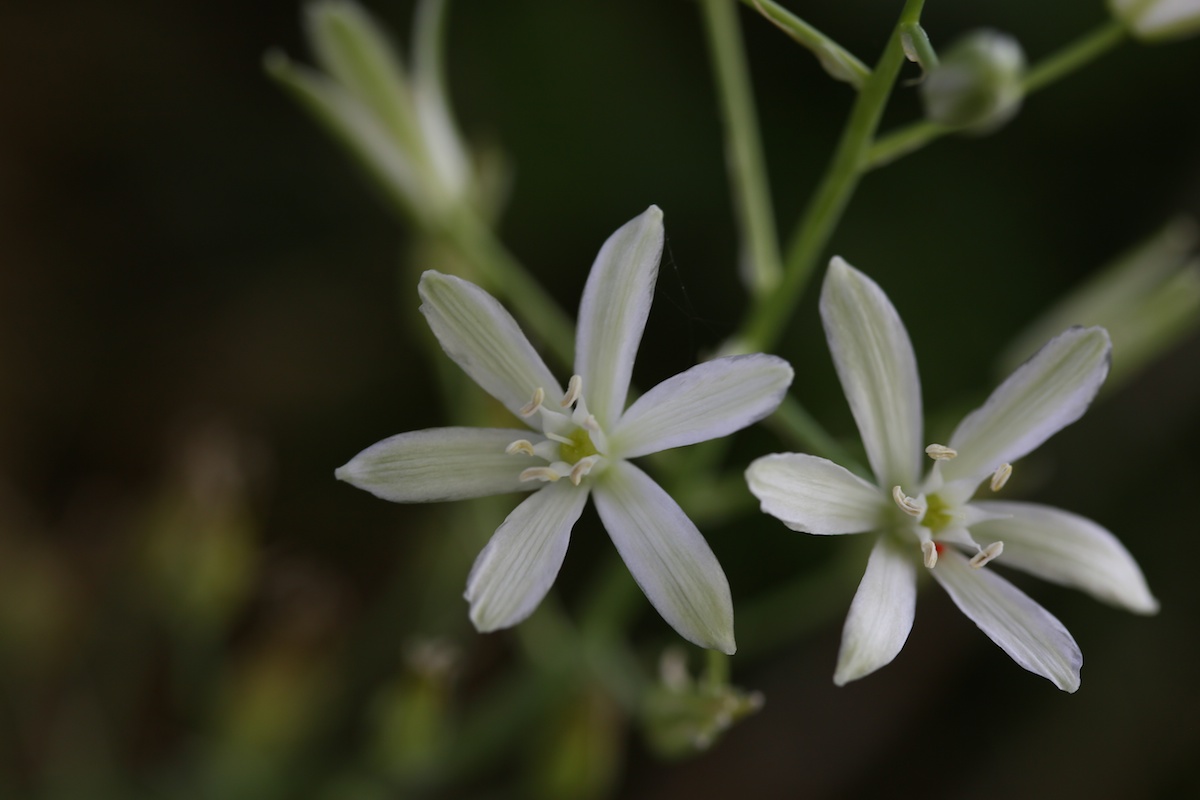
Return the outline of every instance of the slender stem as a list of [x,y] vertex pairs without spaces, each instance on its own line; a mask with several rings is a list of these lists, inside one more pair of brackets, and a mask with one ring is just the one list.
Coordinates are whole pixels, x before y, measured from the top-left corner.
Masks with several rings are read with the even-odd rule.
[[706,650],[707,666],[704,679],[709,689],[716,693],[728,686],[730,678],[730,661],[728,656],[718,650]]
[[829,459],[866,478],[872,477],[870,472],[845,450],[808,412],[794,397],[788,395],[773,415],[767,418],[765,423],[786,439],[790,439],[797,446],[804,448],[807,452]]
[[[1073,73],[1123,42],[1128,32],[1120,22],[1109,21],[1076,40],[1028,71],[1023,81],[1025,94],[1031,94],[1056,82]],[[868,154],[868,168],[874,169],[915,151],[955,129],[920,120],[879,138]]]
[[449,243],[474,265],[488,282],[490,288],[502,296],[527,326],[564,367],[570,368],[574,358],[574,325],[544,289],[507,250],[490,229],[473,215],[464,212],[455,216],[443,229],[443,233]]
[[741,233],[743,279],[755,296],[770,292],[778,284],[782,271],[778,240],[752,90],[735,5],[729,0],[702,0],[701,4],[720,101],[726,144],[727,164],[733,192],[733,202]]
[[802,220],[787,252],[783,282],[777,291],[757,299],[750,312],[740,342],[746,351],[769,350],[781,334],[865,169],[868,152],[890,94],[905,58],[899,34],[899,26],[918,22],[925,0],[907,0],[897,25],[877,65],[859,93],[833,159]]

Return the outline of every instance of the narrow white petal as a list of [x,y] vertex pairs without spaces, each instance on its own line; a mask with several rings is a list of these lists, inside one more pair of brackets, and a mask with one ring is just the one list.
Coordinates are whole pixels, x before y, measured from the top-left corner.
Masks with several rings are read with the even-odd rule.
[[785,360],[770,355],[755,354],[722,358],[700,364],[659,384],[636,401],[620,419],[609,441],[612,448],[627,459],[670,448],[687,445],[728,435],[762,419],[777,408],[793,378],[793,370]]
[[791,529],[812,534],[835,534],[860,533],[878,528],[884,519],[888,500],[880,489],[829,460],[805,454],[784,453],[764,456],[751,463],[745,474],[749,490],[760,500],[762,512],[778,518]]
[[488,429],[455,427],[429,429],[396,435],[368,447],[335,472],[336,477],[386,500],[409,503],[466,499],[534,489],[541,485],[519,481],[518,476],[526,464],[523,456],[506,454],[505,449],[511,442],[523,438],[535,442],[542,439],[526,430]]
[[1044,579],[1085,591],[1102,601],[1142,614],[1157,613],[1159,606],[1134,558],[1110,532],[1089,519],[1052,507],[1021,502],[980,502],[972,504],[998,517],[975,525],[973,530],[981,541],[1004,541],[1004,550],[1001,559],[1003,564],[1021,569]]
[[661,211],[655,205],[614,232],[603,245],[591,269],[582,298],[579,314],[575,371],[582,377],[584,394],[588,408],[604,429],[611,429],[624,407],[636,354],[651,306],[664,237]]
[[887,537],[880,537],[870,556],[866,570],[852,603],[845,623],[834,681],[839,686],[863,677],[890,663],[901,650],[911,630],[915,614],[916,594],[916,548],[905,553]]
[[470,616],[478,631],[486,632],[512,626],[530,615],[551,587],[561,567],[569,541],[571,529],[581,514],[588,495],[588,490],[564,480],[547,485],[525,500],[512,511],[477,558],[468,579],[465,595],[471,606]]
[[637,583],[660,614],[680,635],[698,645],[731,654],[735,651],[731,594],[725,574],[703,536],[670,496],[641,470],[628,462],[618,461],[611,465],[596,483],[594,493],[597,510],[614,543]]
[[962,612],[1022,667],[1049,679],[1060,689],[1074,693],[1079,687],[1082,655],[1076,642],[1059,620],[989,567],[975,569],[969,566],[967,557],[955,549],[947,547],[941,554],[935,568],[931,572]]
[[962,480],[971,485],[976,485],[1003,463],[1012,463],[1033,450],[1058,431],[1080,418],[1094,397],[1108,373],[1111,348],[1109,336],[1103,328],[1071,328],[1052,340],[1001,384],[981,407],[967,416],[958,427],[948,445],[958,451],[956,459],[937,463],[946,482]]
[[[419,293],[423,302],[420,308],[443,349],[475,382],[515,414],[528,403],[537,387],[545,390],[547,404],[557,403],[563,397],[560,386],[510,314],[488,293],[474,284],[460,278],[426,270],[419,283]],[[537,415],[530,418],[530,424],[537,425]]]
[[887,296],[875,282],[836,256],[828,268],[820,300],[820,309],[828,342],[837,372],[862,438],[873,470],[881,486],[901,485],[907,489],[915,484],[920,473],[923,449],[921,394],[915,357],[906,329]]

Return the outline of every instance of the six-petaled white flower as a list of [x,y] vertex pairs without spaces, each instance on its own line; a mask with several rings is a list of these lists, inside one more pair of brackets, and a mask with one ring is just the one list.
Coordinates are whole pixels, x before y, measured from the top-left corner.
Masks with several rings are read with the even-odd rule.
[[602,247],[589,275],[580,306],[575,369],[565,392],[508,313],[487,292],[462,279],[430,271],[420,278],[421,309],[444,350],[476,383],[518,416],[531,430],[440,428],[397,435],[371,446],[337,471],[337,476],[384,499],[400,502],[429,502],[537,490],[510,514],[475,561],[466,590],[472,621],[481,632],[512,626],[530,614],[549,590],[563,562],[570,534],[590,494],[609,534],[636,581],[659,613],[685,638],[704,647],[734,653],[731,595],[725,574],[704,538],[671,497],[628,459],[728,435],[765,417],[779,405],[794,373],[785,360],[762,354],[722,358],[700,364],[659,384],[625,409],[633,364],[651,305],[663,243],[662,213],[654,206],[615,232]]
[[[1158,606],[1133,558],[1110,532],[1091,521],[1059,509],[1023,502],[971,501],[981,483],[1001,489],[1016,461],[1083,414],[1109,371],[1110,340],[1103,328],[1073,328],[1053,339],[1000,385],[984,405],[962,420],[947,444],[922,447],[922,410],[915,354],[898,314],[879,286],[837,257],[829,267],[819,304],[830,349],[877,482],[873,484],[826,459],[800,454],[774,454],[756,460],[747,471],[747,482],[764,510],[793,529],[814,534],[879,533],[847,618],[834,679],[840,685],[864,676],[890,662],[903,647],[914,618],[918,570],[923,562],[958,607],[1019,664],[1073,693],[1078,687],[1082,657],[1077,644],[1059,620],[984,564],[1000,555],[1002,562],[1049,580],[1087,591],[1099,599],[1141,613],[1154,613]],[[923,452],[934,460],[928,474],[921,478]]]

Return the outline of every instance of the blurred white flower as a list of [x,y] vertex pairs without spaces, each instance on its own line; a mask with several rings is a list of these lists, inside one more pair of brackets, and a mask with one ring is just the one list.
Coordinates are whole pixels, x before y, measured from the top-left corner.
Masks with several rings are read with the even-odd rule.
[[443,82],[442,49],[446,0],[424,0],[417,7],[411,64],[407,69],[381,26],[359,5],[349,0],[318,0],[306,8],[307,34],[322,73],[297,65],[276,50],[267,55],[266,70],[290,90],[348,148],[394,200],[416,221],[431,226],[473,198],[477,178],[451,113]]
[[1136,37],[1146,41],[1157,41],[1183,38],[1200,33],[1200,0],[1108,0],[1109,7],[1114,16],[1128,27]]
[[475,562],[466,591],[474,624],[483,632],[511,626],[531,614],[553,583],[565,556],[570,533],[590,494],[609,534],[640,587],[665,620],[690,642],[729,653],[734,651],[731,596],[725,574],[701,534],[670,496],[628,459],[728,435],[765,417],[777,407],[792,379],[792,369],[783,359],[761,354],[723,358],[700,364],[657,385],[625,410],[633,364],[652,301],[664,236],[660,209],[652,207],[614,233],[602,247],[589,276],[580,306],[574,374],[564,391],[508,313],[492,296],[468,281],[430,271],[420,281],[421,309],[444,350],[472,379],[528,425],[531,430],[439,428],[397,435],[370,447],[337,471],[337,476],[384,499],[400,502],[427,502],[536,490],[509,515]]
[[[869,278],[835,257],[826,276],[820,306],[830,349],[877,482],[873,484],[826,459],[800,454],[776,454],[757,459],[747,470],[747,482],[764,510],[795,530],[816,534],[879,533],[846,622],[834,681],[840,685],[864,676],[889,663],[903,647],[914,618],[918,569],[923,562],[961,610],[1020,665],[1072,693],[1078,688],[1082,657],[1074,638],[1052,614],[984,565],[1002,555],[1003,562],[1139,613],[1154,613],[1158,606],[1133,558],[1109,532],[1091,521],[1055,508],[1020,502],[970,501],[980,484],[988,481],[992,492],[1002,488],[1016,461],[1083,414],[1108,372],[1110,341],[1103,328],[1072,328],[1050,341],[995,390],[987,402],[962,421],[946,445],[922,446],[922,409],[916,361],[905,327],[884,292]],[[935,461],[927,476],[921,477],[922,452]]]

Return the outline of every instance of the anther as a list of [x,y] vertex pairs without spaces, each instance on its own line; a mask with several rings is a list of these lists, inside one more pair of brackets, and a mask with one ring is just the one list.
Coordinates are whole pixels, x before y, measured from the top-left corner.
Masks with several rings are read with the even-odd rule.
[[584,476],[588,474],[599,459],[597,456],[588,456],[578,461],[572,468],[569,476],[573,484],[579,486]]
[[532,467],[522,471],[519,476],[519,480],[523,482],[538,480],[549,482],[557,481],[561,476],[558,472],[549,467]]
[[506,447],[505,451],[507,455],[521,454],[529,456],[535,455],[534,447],[530,441],[524,439],[520,439],[513,442]]
[[893,487],[892,494],[894,500],[899,507],[906,513],[915,517],[919,517],[924,513],[924,509],[918,504],[915,499],[904,494],[901,486],[897,485]]
[[969,560],[970,566],[977,569],[982,567],[990,561],[1000,555],[1003,551],[1003,541],[996,541],[984,548]]
[[935,567],[938,559],[938,553],[936,544],[931,540],[926,540],[921,543],[921,547],[923,555],[924,565],[931,569]]
[[990,483],[990,487],[993,492],[999,491],[1008,481],[1013,471],[1012,465],[1006,462],[1000,465],[993,474]]
[[573,375],[569,381],[567,392],[559,404],[564,408],[569,407],[577,401],[581,395],[582,383],[582,379],[580,375]]
[[949,447],[935,443],[928,445],[925,449],[925,453],[931,458],[938,461],[954,459],[958,454],[957,451]]
[[523,417],[528,417],[535,413],[542,405],[545,398],[545,390],[541,387],[537,387],[534,392],[531,401],[518,410],[518,414]]

